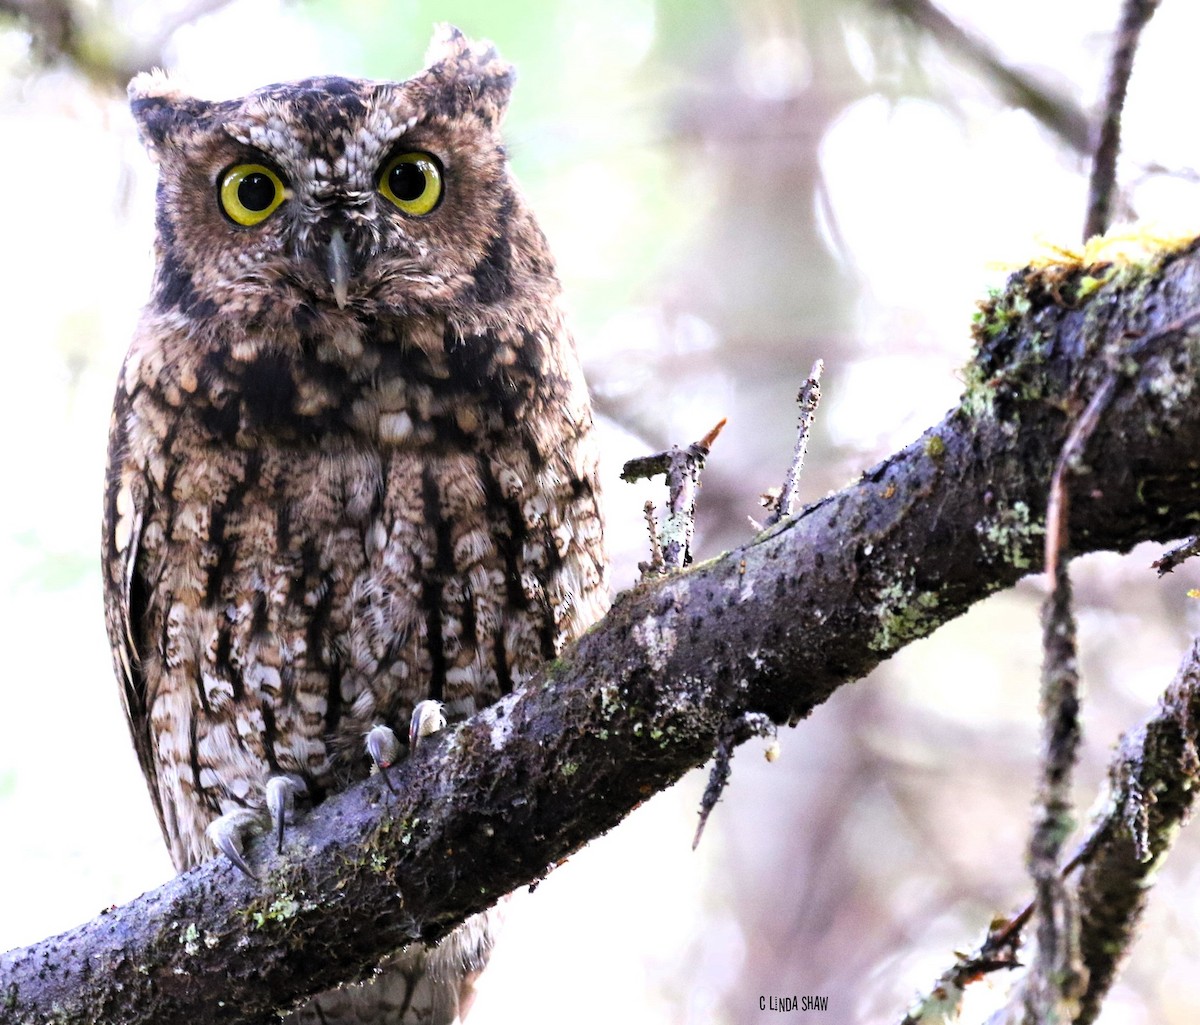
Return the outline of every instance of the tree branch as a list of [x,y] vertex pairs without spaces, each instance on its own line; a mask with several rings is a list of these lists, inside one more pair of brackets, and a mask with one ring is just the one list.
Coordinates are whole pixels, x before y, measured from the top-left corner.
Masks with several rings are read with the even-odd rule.
[[1030,75],[1008,66],[988,41],[968,31],[930,0],[876,0],[880,7],[894,12],[927,33],[981,71],[991,82],[998,93],[1015,106],[1025,109],[1079,154],[1090,154],[1091,132],[1088,116],[1071,99]]
[[[1061,876],[1073,878],[1070,898],[1079,910],[1079,951],[1087,971],[1086,987],[1070,1020],[1077,1025],[1092,1025],[1123,961],[1129,956],[1155,877],[1194,804],[1200,773],[1200,641],[1198,637],[1184,656],[1175,678],[1159,701],[1157,710],[1139,727],[1124,735],[1109,766],[1109,799],[1094,820],[1086,839],[1063,867]],[[939,978],[932,990],[914,1003],[900,1025],[921,1025],[958,1015],[966,987],[987,973],[1021,967],[1016,959],[1022,931],[1034,912],[1032,903],[1008,922],[994,923],[978,952],[963,956]],[[989,1020],[989,1025],[1007,1025],[1025,1021],[1025,991],[1031,981],[1029,974],[1017,984],[1004,1009]]]
[[377,959],[412,939],[433,940],[502,894],[533,880],[710,755],[724,724],[757,721],[796,723],[840,686],[1040,565],[1048,481],[1069,429],[1066,398],[1091,395],[1115,365],[1121,370],[1106,412],[1067,483],[1071,499],[1070,551],[1124,550],[1146,539],[1165,541],[1191,532],[1200,512],[1194,454],[1200,449],[1200,333],[1193,330],[1200,287],[1200,255],[1194,246],[1151,267],[1125,267],[1099,282],[1093,268],[1048,268],[1019,274],[981,309],[962,404],[910,446],[863,474],[857,482],[762,533],[741,549],[621,596],[605,621],[527,686],[437,739],[392,772],[398,798],[373,778],[322,804],[290,836],[281,857],[262,841],[248,851],[263,880],[257,883],[215,860],[66,934],[0,956],[0,1022],[268,1022],[276,1009],[366,972]]
[[1038,946],[1024,996],[1026,1022],[1070,1021],[1088,981],[1079,951],[1079,917],[1077,905],[1060,872],[1061,850],[1074,825],[1074,807],[1071,794],[1072,778],[1081,739],[1080,692],[1075,619],[1067,560],[1062,556],[1069,541],[1069,502],[1066,477],[1079,468],[1079,461],[1114,392],[1117,377],[1111,372],[1094,392],[1086,408],[1073,425],[1051,475],[1047,504],[1045,562],[1050,591],[1043,605],[1043,660],[1040,701],[1043,724],[1042,769],[1029,852],[1029,867],[1034,881]]
[[1116,168],[1120,147],[1121,121],[1127,89],[1141,33],[1157,9],[1160,0],[1125,0],[1110,59],[1103,108],[1089,181],[1088,203],[1083,234],[1084,241],[1094,236],[1103,234],[1109,227],[1116,183]]
[[232,0],[192,0],[175,11],[167,11],[151,40],[139,43],[114,23],[115,15],[110,5],[81,4],[70,0],[0,0],[0,15],[12,18],[28,29],[36,52],[44,64],[67,63],[99,87],[124,94],[127,83],[138,72],[164,64],[163,52],[175,31],[229,5]]
[[1198,638],[1184,657],[1175,678],[1160,701],[1157,711],[1139,728],[1124,736],[1109,771],[1109,802],[1086,845],[1083,871],[1076,887],[1081,914],[1081,951],[1089,972],[1087,992],[1083,995],[1077,1025],[1089,1025],[1098,1017],[1101,1004],[1131,948],[1155,876],[1192,809],[1200,773],[1200,730],[1200,642]]

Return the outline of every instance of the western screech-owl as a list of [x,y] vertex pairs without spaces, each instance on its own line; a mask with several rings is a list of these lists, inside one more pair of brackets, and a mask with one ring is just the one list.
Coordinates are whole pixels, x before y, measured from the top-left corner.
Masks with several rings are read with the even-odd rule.
[[[134,117],[159,170],[154,286],[120,375],[112,418],[103,539],[108,629],[134,744],[177,870],[184,870],[222,850],[241,865],[241,835],[272,815],[279,828],[293,799],[318,801],[372,771],[365,737],[378,726],[404,734],[417,702],[439,700],[450,718],[465,716],[509,691],[603,613],[608,599],[591,412],[546,243],[511,178],[499,129],[514,75],[493,49],[448,28],[436,34],[425,71],[399,84],[324,77],[264,88],[239,99],[214,103],[183,95],[160,73],[140,75],[129,86]],[[390,961],[376,983],[326,994],[295,1014],[293,1021],[453,1021],[465,1010],[492,941],[486,912],[431,949],[410,948]]]

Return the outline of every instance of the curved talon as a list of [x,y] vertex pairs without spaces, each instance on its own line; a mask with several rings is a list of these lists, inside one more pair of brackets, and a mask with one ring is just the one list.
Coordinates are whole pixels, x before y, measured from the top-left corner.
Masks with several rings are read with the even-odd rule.
[[421,739],[431,735],[445,728],[447,724],[442,703],[431,698],[417,703],[414,707],[410,724],[409,740],[410,748],[410,753],[415,752]]
[[214,820],[207,826],[205,833],[212,844],[222,853],[240,870],[250,878],[257,879],[257,876],[243,856],[245,837],[261,830],[262,824],[260,813],[252,809],[244,808],[223,814]]
[[388,789],[393,794],[397,793],[387,771],[395,761],[399,753],[399,742],[393,730],[386,725],[376,724],[365,735],[365,749]]
[[293,819],[295,804],[295,796],[307,793],[307,785],[301,777],[292,774],[271,777],[266,784],[266,801],[277,840],[277,853],[282,853],[285,823]]

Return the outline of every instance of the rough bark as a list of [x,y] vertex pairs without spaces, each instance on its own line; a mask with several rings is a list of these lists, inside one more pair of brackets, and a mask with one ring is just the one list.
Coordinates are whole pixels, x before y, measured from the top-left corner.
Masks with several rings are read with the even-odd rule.
[[261,842],[250,851],[260,883],[215,860],[70,932],[0,956],[0,1022],[267,1022],[277,1008],[366,972],[377,958],[411,939],[433,940],[504,892],[538,879],[555,863],[616,824],[636,805],[709,757],[718,734],[752,732],[746,713],[764,713],[777,723],[796,723],[842,685],[1041,564],[1047,485],[1071,421],[1100,383],[1117,374],[1114,395],[1070,481],[1072,554],[1191,534],[1200,512],[1196,470],[1200,448],[1200,403],[1192,398],[1200,371],[1200,253],[1193,247],[1150,264],[1114,270],[1053,268],[1019,274],[981,309],[963,400],[940,424],[842,490],[762,533],[741,549],[636,589],[619,599],[607,619],[528,686],[444,735],[394,771],[399,798],[374,779],[324,803],[293,831],[280,858]]
[[1091,850],[1076,888],[1082,912],[1081,934],[1083,959],[1089,970],[1088,988],[1082,999],[1078,1025],[1090,1025],[1099,1015],[1101,1004],[1129,952],[1155,877],[1181,828],[1192,812],[1200,770],[1197,748],[1200,719],[1200,642],[1197,638],[1183,660],[1173,683],[1162,697],[1155,713],[1123,738],[1110,768],[1110,799],[1088,843]]

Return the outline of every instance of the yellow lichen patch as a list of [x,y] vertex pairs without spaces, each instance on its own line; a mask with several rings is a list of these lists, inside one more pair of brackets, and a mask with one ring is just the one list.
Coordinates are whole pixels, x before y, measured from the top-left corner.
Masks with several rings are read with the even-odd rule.
[[[1128,285],[1132,275],[1139,277],[1156,272],[1167,258],[1194,243],[1200,230],[1167,229],[1151,221],[1117,227],[1080,245],[1062,245],[1043,239],[1038,239],[1036,248],[1023,265],[997,264],[995,268],[1018,272],[1020,277],[1019,296],[1040,306],[1045,296],[1056,306],[1074,309],[1080,307],[1092,296],[1111,282]],[[992,296],[981,306],[983,334],[991,338],[1004,329],[1006,311],[1023,315],[1027,311],[1016,309],[1018,295],[1009,302],[1011,312]]]
[[1079,246],[1062,246],[1043,239],[1038,239],[1038,249],[1028,261],[1031,268],[1067,267],[1088,268],[1107,265],[1144,265],[1183,248],[1192,243],[1200,234],[1199,225],[1187,230],[1169,229],[1152,221],[1116,226],[1103,235],[1094,236]]

